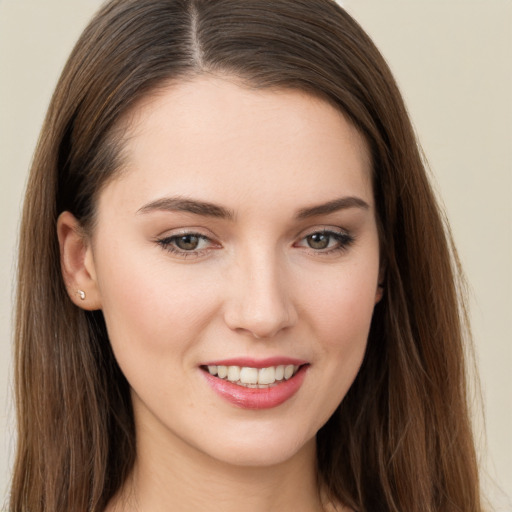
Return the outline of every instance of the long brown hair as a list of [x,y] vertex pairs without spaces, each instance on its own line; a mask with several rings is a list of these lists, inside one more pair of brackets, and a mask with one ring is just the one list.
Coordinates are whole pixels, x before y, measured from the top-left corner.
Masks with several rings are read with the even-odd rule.
[[18,444],[11,494],[10,512],[68,512],[101,511],[126,480],[135,459],[135,433],[128,386],[112,354],[101,312],[86,312],[74,306],[67,294],[61,274],[55,221],[62,211],[70,210],[87,230],[94,226],[95,201],[102,187],[121,168],[122,120],[139,98],[170,82],[206,73],[237,76],[249,87],[299,89],[321,97],[340,108],[367,140],[373,160],[373,182],[385,271],[384,298],[375,308],[365,361],[348,394],[317,437],[319,478],[332,499],[357,511],[460,512],[481,511],[477,466],[468,412],[464,358],[465,312],[457,284],[460,270],[448,231],[430,186],[406,110],[389,68],[369,38],[353,19],[332,0],[112,0],[96,15],[74,48],[55,91],[34,158],[26,194],[20,238],[15,352]]

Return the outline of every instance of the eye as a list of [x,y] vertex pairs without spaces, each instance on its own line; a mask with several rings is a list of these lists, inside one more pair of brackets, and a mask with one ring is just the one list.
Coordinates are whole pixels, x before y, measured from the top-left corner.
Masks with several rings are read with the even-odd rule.
[[178,237],[174,237],[172,241],[179,249],[186,251],[190,251],[195,250],[199,247],[202,240],[198,235],[190,234],[186,234]]
[[328,248],[333,238],[330,234],[326,233],[315,233],[306,237],[307,244],[313,249],[322,250]]
[[157,240],[157,243],[169,252],[185,257],[192,256],[197,256],[201,253],[215,246],[214,242],[205,236],[197,233],[181,233],[179,234],[167,237]]
[[341,231],[328,230],[324,229],[324,230],[314,232],[306,236],[297,243],[296,246],[308,248],[320,253],[329,253],[335,251],[340,251],[345,250],[355,241],[353,236]]

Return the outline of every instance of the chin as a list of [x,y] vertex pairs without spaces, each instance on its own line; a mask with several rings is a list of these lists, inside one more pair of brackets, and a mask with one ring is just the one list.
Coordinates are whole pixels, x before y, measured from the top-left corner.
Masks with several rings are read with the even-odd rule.
[[293,459],[307,455],[310,457],[311,453],[315,451],[316,447],[316,436],[305,438],[301,436],[294,437],[289,431],[282,431],[281,436],[274,433],[270,435],[261,435],[263,431],[256,435],[249,436],[245,433],[239,437],[232,436],[231,439],[236,439],[236,441],[228,444],[222,443],[216,443],[212,450],[208,450],[212,457],[226,464],[242,467],[269,467],[283,464]]

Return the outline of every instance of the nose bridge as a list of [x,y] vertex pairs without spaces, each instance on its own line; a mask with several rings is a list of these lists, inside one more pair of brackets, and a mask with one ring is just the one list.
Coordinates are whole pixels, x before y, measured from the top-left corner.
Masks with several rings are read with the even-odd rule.
[[295,311],[290,297],[284,264],[277,250],[260,245],[256,247],[252,246],[240,254],[231,277],[231,296],[228,302],[225,318],[228,325],[231,329],[245,331],[257,338],[267,338],[273,336],[282,329],[292,325],[296,320]]

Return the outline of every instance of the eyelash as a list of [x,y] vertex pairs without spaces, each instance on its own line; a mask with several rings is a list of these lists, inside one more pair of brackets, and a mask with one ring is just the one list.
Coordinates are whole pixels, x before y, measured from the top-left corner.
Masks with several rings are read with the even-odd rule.
[[310,247],[305,247],[315,254],[324,255],[328,255],[334,253],[338,253],[346,251],[355,241],[355,237],[347,232],[341,231],[336,231],[329,229],[320,229],[312,232],[304,236],[299,242],[306,242],[308,238],[315,236],[321,235],[329,237],[330,239],[334,239],[336,243],[334,247],[328,247],[324,249],[317,249]]
[[157,243],[165,250],[173,254],[175,254],[183,258],[195,257],[199,256],[205,252],[211,250],[211,248],[202,249],[189,251],[179,248],[174,245],[178,239],[188,237],[195,237],[202,241],[211,241],[209,237],[206,236],[199,233],[191,232],[185,232],[163,238],[157,240]]
[[[333,238],[337,244],[333,247],[327,247],[323,249],[316,249],[310,246],[304,247],[309,251],[315,254],[322,255],[344,252],[354,243],[355,237],[345,232],[326,229],[322,229],[310,233],[304,236],[300,239],[299,243],[305,242],[307,244],[307,239],[311,237],[321,235],[329,237],[329,244]],[[185,232],[163,238],[156,241],[165,250],[183,258],[198,257],[210,251],[213,247],[208,247],[204,249],[187,250],[178,248],[175,244],[180,238],[191,237],[195,237],[201,241],[211,242],[210,238],[199,233],[191,232]],[[300,245],[294,244],[295,247],[303,247]]]

